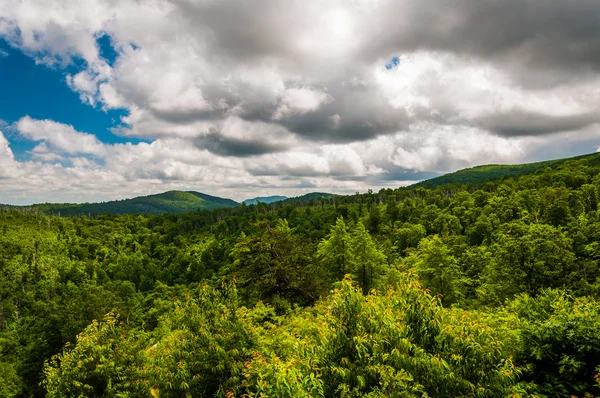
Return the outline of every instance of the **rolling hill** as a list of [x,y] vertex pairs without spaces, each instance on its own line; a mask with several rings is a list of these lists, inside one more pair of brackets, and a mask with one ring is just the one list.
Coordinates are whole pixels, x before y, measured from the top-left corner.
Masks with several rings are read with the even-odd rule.
[[513,165],[485,165],[464,169],[437,177],[419,182],[410,186],[412,187],[419,187],[432,188],[445,185],[454,184],[463,184],[478,183],[490,180],[500,179],[500,178],[527,174],[532,173],[539,169],[547,167],[553,168],[565,162],[598,155],[599,154],[595,153],[569,158],[558,159],[532,163]]
[[336,195],[330,193],[314,192],[296,197],[286,199],[285,202],[305,202],[317,199],[320,199],[329,198]]
[[[34,212],[53,215],[70,216],[109,214],[151,214],[184,213],[196,210],[211,210],[219,208],[230,208],[242,204],[230,199],[217,197],[194,191],[169,191],[163,193],[126,199],[105,202],[76,204],[68,203],[46,203],[24,206],[0,205],[0,209],[14,209],[26,212]],[[308,202],[315,199],[332,197],[332,194],[315,192],[292,198],[281,196],[258,197],[246,200],[246,205],[255,204],[259,202],[268,204],[282,201],[289,202]]]
[[55,204],[47,203],[28,206],[13,206],[19,209],[37,211],[47,214],[58,214],[66,216],[110,214],[150,214],[183,213],[190,211],[201,209],[211,210],[218,208],[234,207],[240,204],[232,200],[213,196],[197,192],[189,191],[169,191],[164,193],[138,197],[128,199],[96,203],[70,204]]
[[[22,206],[0,205],[0,209],[15,209],[25,212],[34,212],[66,216],[94,215],[105,214],[150,214],[183,213],[196,210],[211,210],[221,208],[239,207],[240,203],[230,199],[217,197],[194,191],[169,191],[164,193],[106,202],[77,204],[65,203],[47,203]],[[483,165],[465,169],[416,183],[406,188],[415,188],[419,187],[430,188],[447,185],[457,185],[479,183],[503,178],[528,174],[547,167],[554,168],[571,161],[576,161],[587,158],[591,162],[600,162],[600,152],[569,158],[558,159],[539,162],[513,165]],[[309,202],[313,200],[331,198],[335,194],[319,192],[313,192],[301,196],[289,198],[282,196],[255,197],[244,201],[247,206],[260,202],[268,204],[278,202],[290,203],[295,202]]]

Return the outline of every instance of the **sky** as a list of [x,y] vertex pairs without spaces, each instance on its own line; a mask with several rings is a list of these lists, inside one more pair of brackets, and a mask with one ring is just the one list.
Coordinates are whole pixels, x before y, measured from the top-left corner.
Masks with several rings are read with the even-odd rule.
[[295,196],[314,191],[341,193],[394,188],[474,165],[497,163],[512,164],[572,156],[600,151],[600,3],[596,0],[268,0],[85,0],[4,0],[0,12],[0,203],[79,202],[121,199],[175,189],[192,190],[239,200],[255,196],[280,195]]

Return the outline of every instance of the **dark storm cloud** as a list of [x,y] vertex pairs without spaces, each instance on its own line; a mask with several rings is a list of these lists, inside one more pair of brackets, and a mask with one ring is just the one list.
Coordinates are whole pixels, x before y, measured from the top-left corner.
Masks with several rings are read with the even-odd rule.
[[305,165],[294,167],[280,164],[278,165],[260,165],[252,165],[246,170],[254,176],[278,176],[283,180],[293,179],[299,177],[321,177],[327,175],[327,174],[314,169],[311,165]]
[[[331,71],[316,72],[309,68],[311,81],[318,82],[328,90],[332,100],[315,111],[290,115],[273,121],[280,98],[270,98],[251,88],[235,87],[235,94],[214,88],[204,94],[213,102],[224,97],[230,109],[237,105],[238,115],[248,121],[274,122],[311,141],[340,143],[367,140],[380,135],[391,134],[407,128],[411,121],[405,111],[393,109],[380,93],[366,86],[358,88],[347,84],[348,76],[361,73],[361,68],[375,59],[399,53],[420,50],[441,50],[461,56],[473,57],[493,64],[511,76],[520,85],[531,89],[550,88],[574,80],[588,78],[600,70],[600,2],[593,0],[566,1],[562,0],[449,0],[441,2],[434,0],[409,0],[401,2],[389,2],[372,12],[364,12],[360,24],[366,29],[356,39],[360,44],[351,59],[331,79]],[[215,56],[236,63],[250,63],[273,59],[285,65],[294,64],[304,67],[306,55],[291,45],[293,36],[305,27],[306,18],[293,18],[302,11],[298,4],[269,0],[242,2],[228,0],[197,3],[182,0],[176,2],[177,12],[197,30],[201,31],[215,49]],[[552,117],[517,111],[492,115],[474,124],[502,136],[538,135],[582,128],[595,122],[591,116]],[[207,120],[222,116],[222,112],[209,115],[200,113],[159,115],[163,119],[176,122]],[[430,112],[422,112],[417,115],[420,121],[427,120],[442,124],[456,116]],[[260,153],[260,147],[247,152]]]
[[288,147],[282,143],[274,143],[267,139],[262,139],[258,138],[250,140],[227,137],[217,130],[212,130],[208,134],[195,138],[194,145],[200,149],[205,149],[212,153],[223,156],[242,157],[248,157],[272,153],[285,151]]
[[[255,2],[241,2],[232,0],[197,2],[181,0],[173,2],[177,7],[174,12],[189,24],[190,28],[210,44],[214,62],[233,65],[255,65],[272,64],[279,68],[294,72],[294,79],[285,83],[287,88],[302,85],[325,88],[332,100],[313,111],[289,114],[283,117],[276,117],[282,98],[273,96],[261,87],[253,87],[236,81],[226,90],[219,86],[202,87],[203,94],[210,104],[219,102],[228,104],[226,108],[245,120],[279,124],[299,136],[312,141],[342,143],[367,140],[377,136],[394,133],[408,126],[409,120],[405,111],[392,108],[377,89],[368,85],[351,85],[348,80],[363,74],[365,65],[371,63],[373,59],[348,60],[340,70],[336,63],[329,66],[313,61],[311,54],[294,46],[294,38],[301,32],[311,31],[312,18],[307,18],[306,6],[300,3],[283,2],[275,0],[259,0]],[[213,116],[200,111],[195,113],[180,113],[156,114],[160,119],[177,122],[193,122],[201,120],[211,120]],[[316,19],[319,10],[314,10]]]
[[412,181],[416,182],[436,177],[441,174],[437,172],[428,172],[416,171],[390,164],[386,165],[386,166],[386,173],[377,176],[376,180],[383,181]]
[[[549,68],[564,71],[579,71],[600,70],[600,3],[596,0],[445,0],[386,1],[372,12],[361,12],[360,26],[365,30],[355,40],[361,44],[355,55],[354,62],[368,62],[379,57],[393,55],[399,51],[412,51],[422,49],[442,50],[457,54],[470,55],[491,61],[505,62],[507,67],[523,72],[525,68]],[[291,57],[290,61],[301,62],[302,54],[290,45],[292,37],[301,29],[307,28],[305,19],[294,17],[304,12],[301,4],[269,0],[242,2],[230,0],[203,2],[199,3],[182,0],[175,2],[181,15],[193,25],[210,37],[216,49],[234,58],[263,57]],[[356,5],[346,4],[350,9]]]
[[[339,61],[298,45],[297,38],[315,28],[320,9],[314,4],[274,0],[240,1],[235,0],[203,1],[175,0],[171,18],[183,26],[189,40],[208,54],[207,62],[233,71],[231,77],[205,80],[197,86],[209,105],[207,109],[166,109],[147,106],[156,119],[177,125],[191,124],[202,121],[217,122],[231,116],[240,117],[246,121],[278,124],[305,140],[332,143],[349,143],[408,130],[415,121],[452,125],[460,117],[450,104],[455,100],[445,98],[443,86],[439,91],[423,93],[437,109],[418,109],[418,104],[412,104],[413,115],[391,106],[388,100],[370,80],[357,85],[348,83],[354,77],[361,78],[374,61],[380,59],[382,70],[390,59],[398,59],[396,66],[401,73],[403,54],[421,50],[444,51],[466,59],[489,63],[512,78],[515,84],[528,90],[549,89],[575,81],[586,81],[600,73],[600,2],[596,0],[567,1],[563,0],[425,0],[385,1],[372,8],[357,11],[355,3],[345,3],[343,8],[358,15],[357,25],[360,30],[353,39],[356,48]],[[582,128],[595,122],[590,115],[552,117],[517,111],[494,114],[466,123],[502,136],[521,136],[538,135]],[[331,99],[314,110],[279,115],[282,87],[275,88],[238,79],[235,72],[240,64],[246,71],[267,66],[281,75],[283,87],[306,86],[326,91]],[[210,135],[200,140],[199,145],[226,156],[250,156],[271,152],[280,149],[259,136],[251,144]],[[131,96],[135,103],[145,103],[145,98]],[[429,77],[428,86],[435,87],[435,75]]]
[[177,15],[187,22],[193,30],[198,31],[225,55],[241,59],[268,56],[278,56],[288,53],[291,49],[289,45],[289,36],[300,23],[294,10],[299,4],[275,0],[260,0],[248,1],[226,0],[197,2],[188,0],[174,0]]
[[221,120],[224,116],[224,111],[202,110],[175,109],[170,110],[152,109],[152,113],[156,116],[157,119],[170,123],[181,125],[185,125],[195,123],[201,121],[212,121]]
[[338,86],[328,91],[333,99],[330,103],[324,104],[316,111],[298,115],[293,115],[280,121],[287,129],[301,136],[314,141],[321,141],[341,143],[367,140],[380,135],[392,134],[408,127],[411,120],[404,109],[395,109],[374,89],[366,88],[360,89]]
[[411,51],[421,49],[441,50],[463,55],[469,55],[491,62],[499,62],[523,84],[531,83],[542,84],[536,78],[536,71],[554,69],[555,74],[547,74],[544,78],[549,85],[563,81],[556,74],[583,73],[600,70],[600,2],[593,0],[566,1],[561,0],[449,0],[440,2],[435,0],[410,0],[406,2],[397,2],[389,9],[377,14],[378,39],[373,46],[365,47],[363,54],[365,58],[400,50]]
[[394,109],[374,87],[349,85],[348,80],[331,82],[327,89],[330,100],[320,105],[318,109],[302,113],[292,113],[282,116],[278,116],[278,110],[282,103],[282,97],[276,98],[276,102],[258,102],[246,101],[240,105],[242,110],[237,115],[248,121],[257,121],[277,123],[284,127],[288,130],[309,141],[333,143],[344,143],[368,140],[380,135],[392,134],[409,126],[410,119],[405,109]]
[[481,126],[498,135],[505,136],[537,136],[568,131],[577,131],[597,123],[600,121],[600,116],[596,114],[584,114],[572,116],[558,116],[529,112],[521,110],[514,110],[510,112],[503,112],[479,119]]

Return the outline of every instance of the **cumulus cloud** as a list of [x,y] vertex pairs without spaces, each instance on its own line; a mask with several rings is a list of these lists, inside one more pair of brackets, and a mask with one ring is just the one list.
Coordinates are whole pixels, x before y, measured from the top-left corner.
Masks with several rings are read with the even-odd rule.
[[[300,2],[223,0],[219,1],[164,0],[120,2],[110,0],[68,1],[36,0],[7,0],[0,11],[0,35],[13,47],[56,69],[65,68],[65,82],[83,101],[100,109],[123,109],[127,113],[112,133],[127,137],[145,138],[150,143],[110,145],[59,121],[20,118],[15,127],[22,136],[37,143],[31,161],[58,168],[73,178],[92,169],[105,174],[101,180],[153,189],[162,184],[195,184],[213,192],[272,188],[282,189],[327,187],[354,192],[361,187],[395,184],[481,163],[538,160],[541,153],[564,155],[559,148],[591,152],[599,143],[597,107],[600,103],[600,4],[595,0],[581,0],[575,3],[558,0],[409,0],[400,2],[391,0],[308,0]],[[98,39],[107,36],[117,56],[110,62],[102,57]],[[30,163],[11,160],[21,168]]]
[[97,156],[103,156],[106,152],[106,146],[97,139],[96,135],[78,132],[71,126],[49,120],[35,120],[27,116],[25,116],[16,123],[16,128],[21,135],[34,141],[43,141],[42,146],[36,147],[38,152],[48,152],[50,148],[62,153],[73,154],[89,154]]
[[10,147],[8,142],[0,130],[0,178],[10,178],[14,174],[15,164],[14,155]]

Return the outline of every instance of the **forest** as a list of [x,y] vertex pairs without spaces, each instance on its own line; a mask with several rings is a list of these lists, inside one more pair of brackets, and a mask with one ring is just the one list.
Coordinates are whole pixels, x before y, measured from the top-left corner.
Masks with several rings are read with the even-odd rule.
[[146,215],[133,214],[62,217],[3,208],[0,212],[0,397],[524,397],[600,397],[600,154],[534,167],[526,173],[467,183],[459,181],[433,187],[409,187],[345,196],[325,196],[306,201],[288,201],[172,214]]

